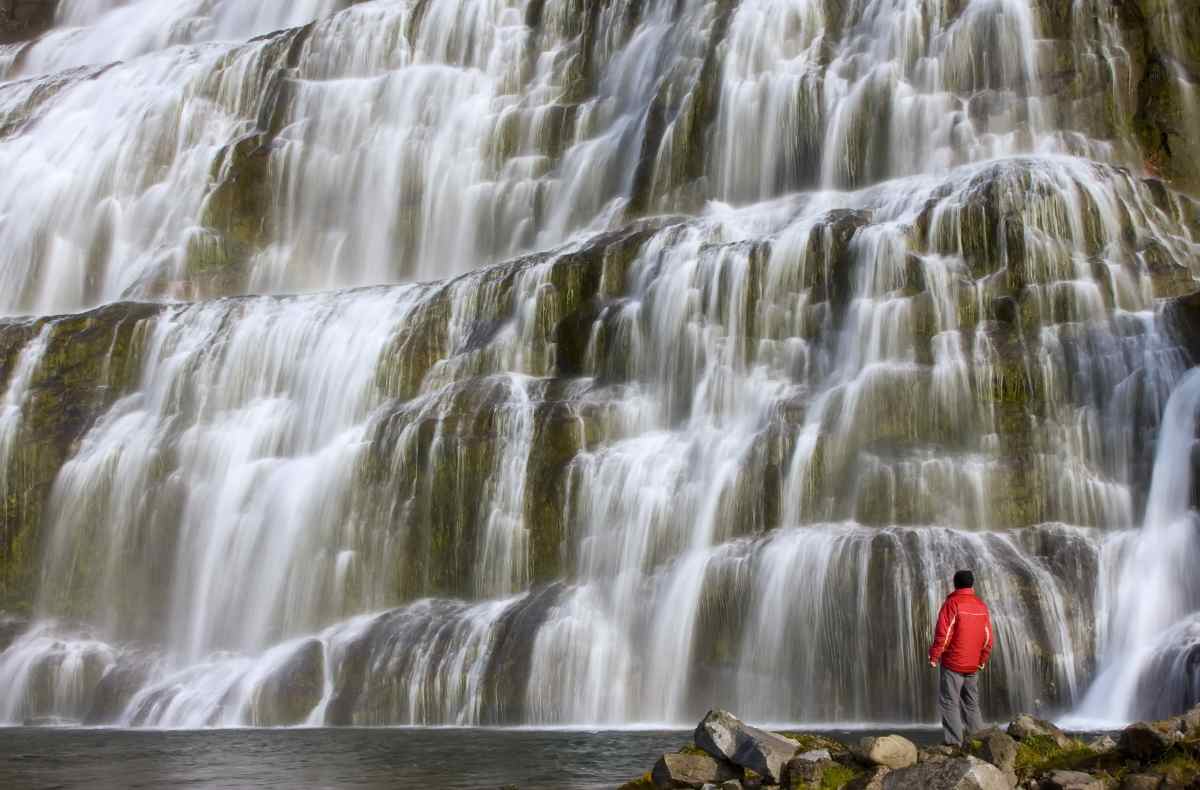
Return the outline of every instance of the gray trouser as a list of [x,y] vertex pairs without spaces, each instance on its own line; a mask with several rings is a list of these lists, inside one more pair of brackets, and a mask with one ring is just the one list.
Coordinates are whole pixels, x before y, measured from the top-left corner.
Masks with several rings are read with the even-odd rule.
[[[975,673],[964,675],[943,667],[940,669],[939,692],[939,704],[942,720],[945,744],[962,745],[965,735],[982,730],[983,724],[979,704],[977,677]],[[962,728],[965,719],[966,731]]]

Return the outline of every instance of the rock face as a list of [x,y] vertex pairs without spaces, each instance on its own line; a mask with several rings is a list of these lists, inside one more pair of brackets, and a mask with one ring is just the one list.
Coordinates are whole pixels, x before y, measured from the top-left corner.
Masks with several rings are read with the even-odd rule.
[[1006,733],[1018,741],[1022,741],[1034,736],[1043,736],[1051,738],[1061,748],[1069,748],[1074,741],[1051,722],[1035,718],[1027,714],[1020,714],[1010,724]]
[[953,758],[938,762],[925,762],[912,767],[890,772],[883,778],[882,785],[883,790],[963,790],[1010,790],[1010,785],[1001,771],[993,765],[973,757]]
[[1162,784],[1162,777],[1150,774],[1130,774],[1125,776],[1120,786],[1121,790],[1158,790]]
[[1175,743],[1177,730],[1172,730],[1167,723],[1157,723],[1137,722],[1124,729],[1119,737],[1117,747],[1122,753],[1131,758],[1141,760],[1152,760],[1161,756]]
[[324,684],[324,653],[322,645],[317,639],[307,641],[297,650],[263,682],[253,703],[252,719],[254,724],[268,726],[289,726],[303,723],[322,696]]
[[1104,790],[1104,783],[1100,780],[1085,773],[1076,771],[1054,770],[1042,784],[1042,790]]
[[705,754],[666,754],[661,757],[652,770],[651,776],[655,786],[659,788],[700,788],[707,784],[719,784],[735,778],[735,773],[730,765]]
[[59,0],[0,0],[0,44],[7,44],[32,39],[51,26]]
[[862,759],[872,764],[893,769],[906,768],[916,764],[918,755],[917,747],[911,741],[898,735],[887,735],[879,737],[865,737],[859,742],[857,753]]
[[784,767],[798,751],[797,743],[785,737],[745,724],[727,711],[709,711],[693,734],[696,745],[717,759],[727,760],[738,766],[752,770],[770,783],[778,783],[784,775]]
[[982,759],[999,768],[1011,785],[1015,786],[1017,782],[1016,769],[1016,762],[1018,751],[1017,743],[1011,736],[1000,730],[992,728],[972,736],[972,741],[979,741],[980,745],[977,754]]

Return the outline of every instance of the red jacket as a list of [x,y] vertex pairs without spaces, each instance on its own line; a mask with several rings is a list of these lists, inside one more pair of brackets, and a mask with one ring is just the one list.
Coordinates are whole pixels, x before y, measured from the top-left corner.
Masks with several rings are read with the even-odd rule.
[[970,674],[979,670],[986,664],[995,643],[988,608],[975,594],[973,588],[957,589],[947,597],[939,613],[934,640],[929,651],[930,663],[941,663],[945,668],[964,674]]

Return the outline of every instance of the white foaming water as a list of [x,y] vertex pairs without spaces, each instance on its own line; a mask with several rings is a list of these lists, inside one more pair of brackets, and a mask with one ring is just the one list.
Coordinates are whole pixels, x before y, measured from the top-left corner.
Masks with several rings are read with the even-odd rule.
[[1166,405],[1155,458],[1153,479],[1142,530],[1122,545],[1117,578],[1104,580],[1117,586],[1105,614],[1109,620],[1102,656],[1102,672],[1078,711],[1085,718],[1122,722],[1137,715],[1146,672],[1164,648],[1176,648],[1183,642],[1195,640],[1194,618],[1200,606],[1200,584],[1196,584],[1195,569],[1200,561],[1200,523],[1191,507],[1193,456],[1200,413],[1200,371],[1194,369],[1181,379]]
[[236,0],[59,0],[54,29],[26,48],[15,65],[0,71],[0,80],[40,75],[86,65],[108,64],[174,46],[211,41],[241,40],[283,28],[301,25],[328,14],[346,5],[346,0],[264,0],[260,3]]
[[[685,724],[718,704],[760,721],[931,721],[933,681],[920,658],[950,571],[974,565],[1001,638],[984,686],[995,711],[1070,707],[1084,695],[1098,657],[1151,646],[1121,679],[1122,717],[1141,710],[1148,683],[1167,708],[1186,698],[1195,609],[1165,551],[1190,519],[1190,484],[1178,476],[1196,384],[1155,306],[1195,285],[1195,202],[1139,174],[1136,151],[1088,125],[1086,107],[1056,95],[1050,45],[1081,61],[1115,108],[1131,107],[1121,30],[1104,0],[1076,4],[1071,39],[1056,40],[1027,0],[929,0],[610,3],[584,12],[572,2],[457,1],[338,4],[158,3],[117,39],[128,61],[0,85],[0,163],[19,175],[0,191],[0,310],[51,311],[129,296],[188,296],[337,288],[466,274],[439,286],[406,285],[159,306],[113,354],[139,372],[73,440],[47,503],[37,622],[0,655],[0,720],[59,717],[151,727],[305,724]],[[102,61],[87,44],[143,3],[66,5],[59,27],[15,57],[16,74]],[[35,340],[14,355],[0,437],[18,436],[33,379],[54,370],[60,319],[46,319]],[[320,16],[314,25],[246,42],[245,36]],[[1115,584],[1149,567],[1161,570],[1153,585]],[[693,214],[629,224],[630,218],[667,209]],[[1082,28],[1089,9],[1104,13],[1099,37]],[[487,263],[560,244],[559,249],[494,267]],[[1144,533],[1128,531],[1148,495]],[[1157,687],[1145,678],[1157,666],[1174,679]]]

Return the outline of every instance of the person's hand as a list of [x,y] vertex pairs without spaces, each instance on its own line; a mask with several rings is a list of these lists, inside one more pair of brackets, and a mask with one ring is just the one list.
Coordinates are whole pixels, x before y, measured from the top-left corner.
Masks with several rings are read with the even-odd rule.
[[978,670],[981,671],[985,668],[985,664],[980,664]]
[[931,660],[929,663],[930,667],[935,668],[938,666],[937,662]]

